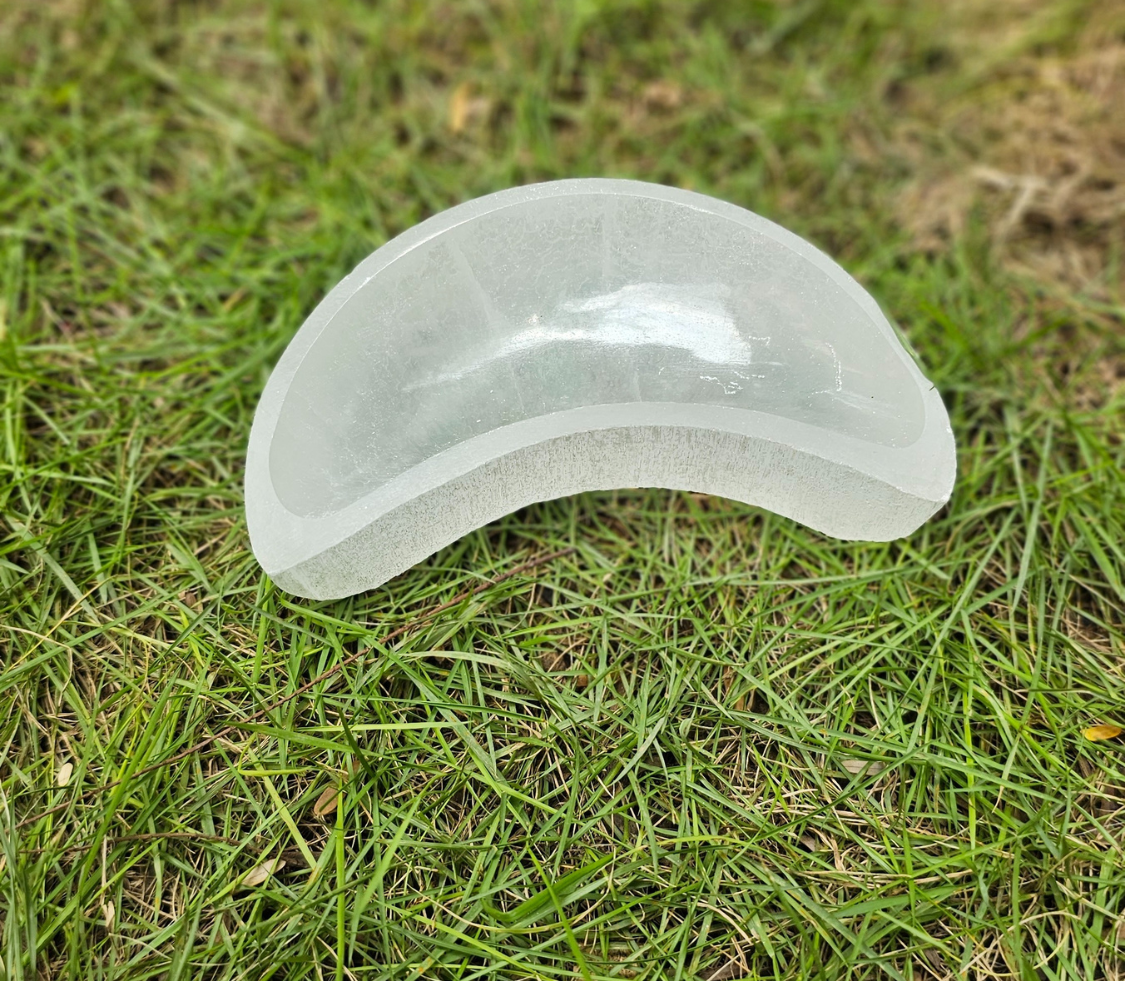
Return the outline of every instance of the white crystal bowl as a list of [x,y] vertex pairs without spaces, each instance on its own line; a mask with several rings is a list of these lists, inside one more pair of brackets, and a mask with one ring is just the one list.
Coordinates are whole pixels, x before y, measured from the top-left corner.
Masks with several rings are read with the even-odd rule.
[[700,194],[634,181],[581,178],[514,188],[473,200],[430,218],[376,250],[330,292],[299,329],[267,383],[254,419],[247,455],[246,506],[253,553],[278,585],[303,597],[336,598],[376,586],[466,533],[526,504],[578,492],[629,487],[661,487],[710,493],[761,506],[835,537],[886,541],[912,532],[949,499],[955,472],[955,448],[945,408],[871,297],[831,259],[795,235],[744,209]]

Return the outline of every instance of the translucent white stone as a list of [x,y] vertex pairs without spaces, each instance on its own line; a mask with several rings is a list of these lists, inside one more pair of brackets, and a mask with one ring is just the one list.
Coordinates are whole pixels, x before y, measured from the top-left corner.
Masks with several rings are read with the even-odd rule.
[[432,217],[375,251],[327,295],[296,334],[269,380],[255,416],[247,455],[246,506],[253,551],[274,582],[300,596],[332,599],[377,586],[462,535],[523,505],[581,491],[653,486],[712,493],[767,508],[832,536],[886,541],[913,531],[949,499],[955,472],[954,442],[942,400],[911,359],[873,299],[832,260],[797,236],[746,210],[700,194],[636,181],[584,179],[525,186],[476,199]]

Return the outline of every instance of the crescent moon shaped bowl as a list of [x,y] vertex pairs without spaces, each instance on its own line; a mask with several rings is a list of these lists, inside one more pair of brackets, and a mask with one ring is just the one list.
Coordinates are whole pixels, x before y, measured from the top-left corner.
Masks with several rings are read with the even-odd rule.
[[368,256],[324,298],[297,332],[269,379],[253,420],[246,461],[246,511],[253,552],[277,585],[300,596],[328,600],[375,587],[477,527],[533,502],[589,490],[660,487],[710,493],[760,506],[838,538],[885,541],[911,533],[949,499],[956,469],[954,441],[945,407],[872,298],[832,260],[799,237],[749,211],[698,193],[627,180],[573,179],[508,189],[449,209],[408,230]]

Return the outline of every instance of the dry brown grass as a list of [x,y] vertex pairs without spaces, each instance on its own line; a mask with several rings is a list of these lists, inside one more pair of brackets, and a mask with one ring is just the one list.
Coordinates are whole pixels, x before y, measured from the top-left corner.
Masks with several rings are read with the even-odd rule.
[[949,12],[955,26],[947,35],[953,54],[969,82],[953,91],[945,83],[906,87],[898,142],[916,172],[898,201],[898,214],[920,248],[938,252],[966,228],[974,211],[983,219],[999,257],[1011,267],[1045,281],[1104,298],[1120,294],[1125,275],[1125,6],[1117,1],[1070,11],[1082,23],[1060,21],[1056,4],[1017,2],[995,4],[958,3]]

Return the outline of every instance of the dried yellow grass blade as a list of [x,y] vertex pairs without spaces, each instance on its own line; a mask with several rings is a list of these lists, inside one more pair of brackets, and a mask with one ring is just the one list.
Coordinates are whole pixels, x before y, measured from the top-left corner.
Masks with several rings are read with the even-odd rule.
[[1090,741],[1099,741],[1113,739],[1122,734],[1123,728],[1113,725],[1096,725],[1083,730],[1083,736]]

